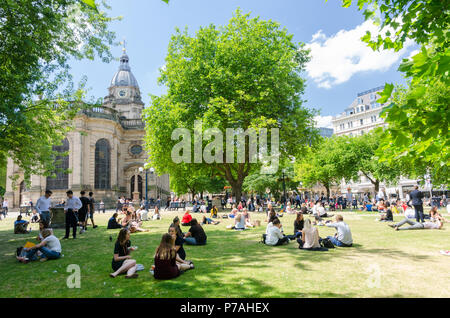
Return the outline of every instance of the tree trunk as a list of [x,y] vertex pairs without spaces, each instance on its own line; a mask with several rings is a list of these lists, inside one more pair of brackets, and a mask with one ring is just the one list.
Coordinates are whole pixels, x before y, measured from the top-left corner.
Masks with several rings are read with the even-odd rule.
[[379,187],[380,181],[376,179],[375,182],[371,182],[374,184],[375,190],[375,197],[376,195],[379,191]]
[[326,190],[326,194],[327,200],[330,196],[330,186],[328,183],[324,185],[324,186]]

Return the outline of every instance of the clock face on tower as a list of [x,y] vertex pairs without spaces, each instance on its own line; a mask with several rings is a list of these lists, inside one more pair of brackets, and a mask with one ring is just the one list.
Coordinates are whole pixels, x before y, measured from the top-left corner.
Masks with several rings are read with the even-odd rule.
[[122,90],[120,91],[119,92],[119,96],[124,97],[126,96],[126,91]]

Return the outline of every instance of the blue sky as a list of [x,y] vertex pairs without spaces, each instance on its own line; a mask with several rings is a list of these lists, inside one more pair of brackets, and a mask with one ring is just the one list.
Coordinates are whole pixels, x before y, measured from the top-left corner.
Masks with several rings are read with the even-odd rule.
[[[382,85],[386,82],[404,82],[397,69],[402,57],[408,57],[415,48],[413,43],[408,43],[407,48],[399,53],[389,52],[373,53],[358,39],[367,29],[376,28],[368,22],[364,22],[363,15],[354,8],[342,8],[339,0],[252,0],[171,0],[169,6],[160,0],[107,0],[112,7],[109,16],[122,16],[123,20],[114,22],[110,27],[116,34],[118,39],[126,39],[131,68],[139,83],[144,103],[149,104],[149,94],[161,95],[165,89],[157,85],[158,69],[163,65],[169,41],[176,27],[184,28],[186,25],[192,34],[201,26],[212,24],[221,25],[227,24],[234,11],[239,7],[246,13],[250,11],[252,16],[259,16],[263,19],[271,19],[278,22],[292,33],[296,42],[304,42],[311,48],[313,58],[305,73],[307,84],[305,95],[306,107],[320,109],[322,126],[328,123],[332,116],[342,112],[356,97],[356,93]],[[119,62],[103,63],[98,58],[94,61],[75,61],[71,63],[72,71],[77,81],[84,75],[88,77],[89,96],[102,97],[107,96],[107,88],[114,73],[118,67]],[[118,58],[122,52],[121,47],[113,47],[112,52]]]

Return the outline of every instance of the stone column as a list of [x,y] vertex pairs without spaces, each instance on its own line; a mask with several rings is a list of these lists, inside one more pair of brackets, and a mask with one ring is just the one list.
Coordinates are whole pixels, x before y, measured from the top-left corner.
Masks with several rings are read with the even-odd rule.
[[135,174],[134,177],[135,183],[134,181],[133,197],[133,201],[136,205],[137,204],[139,203],[139,199],[138,184],[138,174]]
[[83,139],[81,134],[79,131],[75,131],[73,136],[72,161],[73,164],[72,169],[72,185],[69,185],[72,190],[81,190],[82,186],[82,177],[83,161],[82,163],[83,157],[83,149],[82,145]]

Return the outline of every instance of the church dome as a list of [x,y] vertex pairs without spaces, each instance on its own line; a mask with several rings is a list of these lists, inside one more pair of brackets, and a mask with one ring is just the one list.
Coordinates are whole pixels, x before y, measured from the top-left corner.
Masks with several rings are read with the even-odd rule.
[[112,79],[111,84],[111,86],[135,87],[137,88],[139,87],[136,79],[133,74],[132,75],[131,69],[128,63],[129,59],[128,55],[124,52],[120,59],[120,64],[119,69],[115,74]]

